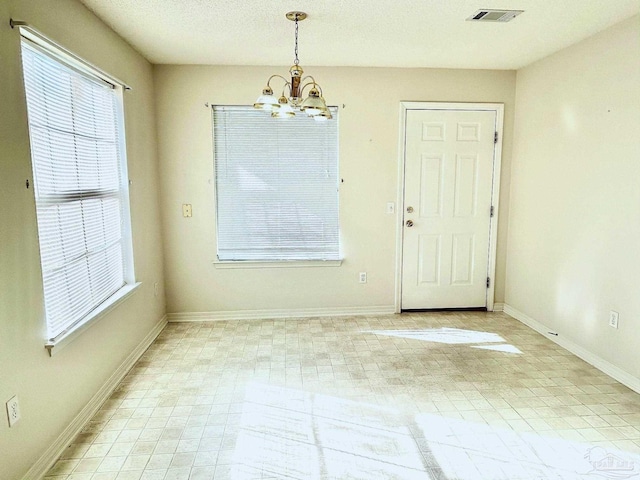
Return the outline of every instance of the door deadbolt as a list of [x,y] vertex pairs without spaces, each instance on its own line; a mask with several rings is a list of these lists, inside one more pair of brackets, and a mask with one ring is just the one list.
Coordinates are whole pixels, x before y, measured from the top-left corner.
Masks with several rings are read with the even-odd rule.
[[406,226],[408,227],[412,227],[413,225],[413,221],[411,220],[407,220],[406,222]]
[[408,206],[406,210],[409,213],[413,213],[414,210],[412,206]]

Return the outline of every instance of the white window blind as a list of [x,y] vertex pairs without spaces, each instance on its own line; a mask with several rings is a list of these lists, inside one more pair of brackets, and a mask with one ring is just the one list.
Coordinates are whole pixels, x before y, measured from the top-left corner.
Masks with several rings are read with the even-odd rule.
[[97,307],[125,285],[127,253],[123,235],[124,215],[128,221],[128,204],[123,180],[121,142],[121,98],[113,85],[67,64],[54,54],[24,38],[22,42],[22,56],[28,115],[46,316],[49,340],[54,339],[82,321]]
[[338,147],[337,109],[332,109],[333,121],[318,122],[304,115],[283,119],[272,118],[263,111],[247,107],[213,106],[217,225],[217,253],[219,261],[282,261],[305,260],[339,260]]

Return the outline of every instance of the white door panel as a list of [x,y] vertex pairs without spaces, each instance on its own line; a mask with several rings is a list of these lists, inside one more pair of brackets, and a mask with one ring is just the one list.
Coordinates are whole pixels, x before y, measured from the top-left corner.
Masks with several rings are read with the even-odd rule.
[[486,283],[488,268],[491,197],[494,155],[494,134],[496,130],[496,111],[450,110],[408,110],[405,131],[404,235],[403,242],[401,309],[486,307]]

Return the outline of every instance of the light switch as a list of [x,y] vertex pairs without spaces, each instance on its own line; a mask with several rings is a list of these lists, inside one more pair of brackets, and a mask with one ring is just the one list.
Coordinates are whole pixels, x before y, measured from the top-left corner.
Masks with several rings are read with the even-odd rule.
[[389,214],[394,214],[395,212],[395,204],[392,202],[388,202],[386,206],[386,213]]
[[192,217],[192,205],[190,204],[184,204],[182,205],[183,217]]

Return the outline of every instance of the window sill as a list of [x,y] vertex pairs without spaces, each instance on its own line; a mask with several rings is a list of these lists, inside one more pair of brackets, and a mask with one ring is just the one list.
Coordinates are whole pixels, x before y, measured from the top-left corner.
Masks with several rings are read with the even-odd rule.
[[74,340],[103,316],[108,313],[138,290],[141,284],[140,282],[132,284],[128,284],[124,286],[108,299],[73,327],[67,331],[60,334],[54,339],[47,342],[44,347],[48,350],[50,356],[52,356]]
[[215,269],[247,269],[252,268],[256,269],[265,268],[289,268],[312,267],[338,267],[342,265],[342,260],[329,260],[325,261],[321,260],[291,261],[281,261],[277,262],[263,261],[219,261],[215,260],[213,262]]

